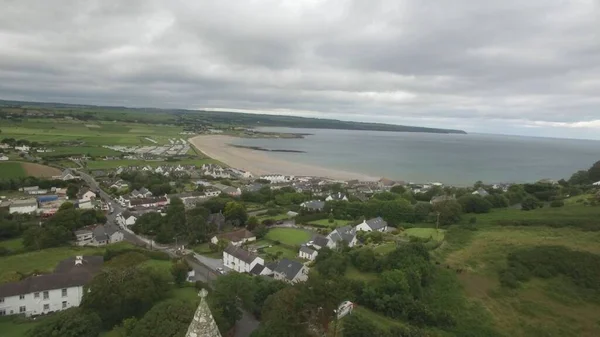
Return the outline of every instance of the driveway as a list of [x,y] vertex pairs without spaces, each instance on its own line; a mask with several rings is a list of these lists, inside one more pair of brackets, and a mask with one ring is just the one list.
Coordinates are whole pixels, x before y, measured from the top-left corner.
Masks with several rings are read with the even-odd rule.
[[219,268],[225,268],[221,259],[210,258],[196,253],[194,253],[194,258],[200,262],[214,271],[216,271],[218,267]]

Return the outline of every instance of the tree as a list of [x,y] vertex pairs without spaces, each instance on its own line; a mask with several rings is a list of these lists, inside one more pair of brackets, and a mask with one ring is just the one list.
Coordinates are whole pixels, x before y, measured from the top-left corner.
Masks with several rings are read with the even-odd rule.
[[390,190],[391,193],[400,194],[404,194],[406,192],[406,188],[404,186],[398,185],[394,185]]
[[191,269],[185,259],[181,259],[177,261],[174,261],[171,267],[171,273],[174,279],[175,284],[180,287],[185,283],[187,279],[188,273]]
[[231,201],[226,204],[225,208],[223,213],[226,219],[230,221],[239,222],[240,225],[243,224],[247,221],[248,217],[246,210],[243,204],[237,202]]
[[217,231],[216,224],[211,224],[206,222],[206,220],[210,214],[209,210],[201,206],[196,206],[195,208],[191,209],[186,212],[186,218],[187,226],[186,231],[187,239],[189,243],[203,242],[207,242],[212,234]]
[[315,266],[320,275],[325,276],[343,275],[345,273],[347,266],[347,258],[342,252],[334,251],[324,246],[319,252],[315,260]]
[[580,170],[573,174],[569,180],[569,184],[574,185],[586,185],[592,183],[593,181],[591,180],[589,171],[584,170]]
[[353,313],[343,319],[341,323],[343,327],[343,332],[344,337],[364,337],[381,336],[385,334],[379,328],[370,320],[365,317],[359,313]]
[[67,196],[72,200],[77,199],[77,194],[79,191],[79,187],[75,184],[69,184],[66,191]]
[[67,245],[73,237],[73,232],[62,226],[43,225],[45,226],[30,226],[23,234],[23,244],[26,250],[40,250],[42,249]]
[[98,315],[90,311],[86,311],[79,308],[72,308],[58,312],[43,320],[26,334],[30,337],[60,336],[63,337],[77,337],[84,336],[95,337],[99,336],[101,329],[101,321]]
[[135,267],[115,268],[108,269],[95,276],[93,280],[85,287],[84,295],[82,300],[81,307],[96,312],[100,317],[105,328],[111,328],[126,318],[133,317],[140,317],[145,313],[157,302],[165,297],[169,288],[167,279],[150,269],[143,269]]
[[474,213],[479,214],[484,213],[488,213],[492,207],[492,205],[490,202],[478,195],[467,194],[463,196],[458,199],[458,201],[461,205],[465,213]]
[[254,298],[256,290],[256,286],[252,281],[252,277],[246,274],[234,273],[230,273],[220,277],[214,282],[214,290],[208,298],[210,306],[214,311],[216,321],[221,331],[229,331],[242,316],[242,312],[240,310],[240,306],[249,310],[254,310]]
[[259,226],[259,221],[257,217],[255,216],[250,216],[248,219],[247,223],[246,221],[246,228],[250,231],[252,231]]
[[588,170],[589,178],[592,183],[595,182],[600,181],[600,161],[598,161]]
[[455,200],[448,200],[446,201],[438,202],[433,205],[433,211],[439,215],[439,225],[448,225],[456,223],[460,221],[462,212],[462,206]]
[[149,311],[136,323],[129,337],[168,337],[183,336],[187,329],[194,314],[195,308],[193,301],[184,301],[175,299],[171,299],[160,303],[156,305]]
[[521,209],[525,211],[533,210],[538,208],[542,205],[541,204],[538,200],[533,197],[530,196],[523,200],[521,205]]
[[333,223],[335,222],[335,218],[333,214],[331,212],[328,217],[328,223],[332,224]]
[[262,224],[258,226],[257,226],[253,232],[256,235],[257,239],[261,239],[262,238],[267,234],[268,230],[266,226]]

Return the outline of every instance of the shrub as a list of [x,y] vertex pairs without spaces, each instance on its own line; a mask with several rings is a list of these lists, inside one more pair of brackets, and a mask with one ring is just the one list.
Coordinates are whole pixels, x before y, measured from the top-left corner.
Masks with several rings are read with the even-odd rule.
[[556,208],[563,207],[564,205],[564,201],[562,200],[555,200],[550,203],[550,207]]

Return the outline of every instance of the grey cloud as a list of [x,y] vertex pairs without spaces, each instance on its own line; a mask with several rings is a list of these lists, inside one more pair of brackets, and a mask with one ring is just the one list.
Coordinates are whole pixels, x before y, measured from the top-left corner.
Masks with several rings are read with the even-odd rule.
[[137,1],[13,0],[4,2],[0,17],[0,98],[15,99],[176,108],[228,108],[278,112],[284,109],[290,113],[348,119],[369,120],[442,126],[452,120],[455,124],[475,127],[475,122],[499,126],[527,124],[549,128],[600,119],[600,80],[600,4],[593,0],[562,1],[558,0],[504,1],[459,0],[450,2],[407,0],[348,1],[344,0],[264,1]]

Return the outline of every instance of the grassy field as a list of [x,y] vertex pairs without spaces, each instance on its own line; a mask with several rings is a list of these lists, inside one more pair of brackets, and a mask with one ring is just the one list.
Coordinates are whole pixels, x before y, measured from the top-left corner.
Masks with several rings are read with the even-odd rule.
[[314,224],[322,226],[327,226],[331,228],[335,228],[344,226],[355,221],[350,220],[341,220],[335,219],[333,223],[329,223],[328,219],[322,219],[320,220],[312,221],[308,224],[310,225],[314,225]]
[[290,228],[274,228],[269,230],[265,238],[272,241],[278,241],[285,244],[290,245],[300,245],[310,240],[311,236],[308,232],[300,229]]
[[286,258],[291,259],[300,260],[298,256],[298,252],[282,246],[278,246],[274,245],[270,247],[262,249],[263,254],[259,254],[264,257],[265,257],[267,253],[274,254],[278,254],[276,253],[281,252],[280,258]]
[[19,162],[0,162],[0,178],[8,179],[13,178],[15,178],[26,177],[27,175],[25,170]]
[[195,252],[201,255],[213,258],[222,258],[222,252],[214,252],[210,249],[209,244],[209,242],[197,245],[192,248]]
[[512,226],[494,226],[497,220],[546,220],[554,222],[568,221],[574,218],[589,221],[600,221],[600,207],[587,207],[575,202],[567,201],[567,206],[560,208],[545,208],[528,212],[517,210],[497,210],[491,213],[477,216],[477,230],[460,229],[459,226],[452,227],[446,232],[445,241],[434,253],[435,258],[453,268],[461,268],[465,270],[458,277],[469,299],[474,303],[481,305],[493,318],[493,323],[500,332],[514,336],[600,336],[600,321],[597,314],[600,310],[600,305],[590,302],[589,298],[565,278],[556,278],[544,280],[535,279],[524,284],[520,289],[511,290],[500,287],[497,273],[506,266],[506,258],[509,253],[519,248],[543,245],[558,245],[577,250],[600,254],[600,232],[586,231],[571,227],[554,228],[545,226],[516,227]]
[[8,249],[12,251],[17,251],[23,249],[23,242],[21,238],[16,238],[18,239],[15,239],[0,241],[0,247],[2,247]]
[[443,229],[436,230],[435,228],[411,228],[404,230],[403,234],[410,237],[417,237],[423,239],[432,239],[437,242],[444,240],[445,234],[445,230]]
[[286,213],[283,214],[280,214],[272,216],[266,215],[262,215],[257,217],[260,222],[261,222],[268,219],[276,221],[281,220],[285,220],[289,218]]
[[13,317],[0,317],[0,335],[3,337],[23,337],[27,336],[27,332],[38,324],[39,324],[39,321],[33,321],[25,320],[19,317]]
[[[0,259],[0,284],[18,280],[18,273],[31,273],[35,271],[46,272],[51,272],[61,260],[78,255],[99,255],[104,253],[105,247],[101,248],[91,247],[62,247],[58,248],[52,248],[39,251],[30,252],[2,257]],[[126,247],[131,246],[127,243],[118,243],[110,246],[113,247]]]

